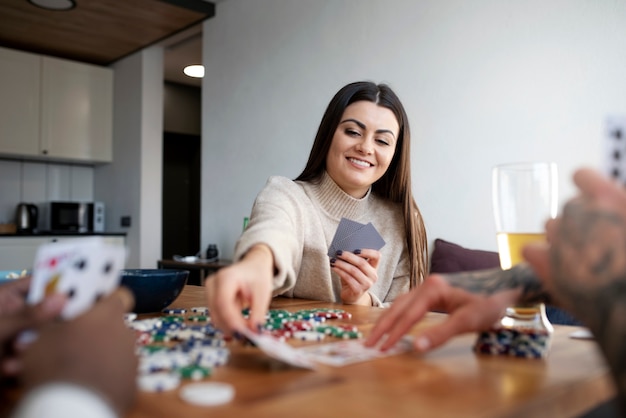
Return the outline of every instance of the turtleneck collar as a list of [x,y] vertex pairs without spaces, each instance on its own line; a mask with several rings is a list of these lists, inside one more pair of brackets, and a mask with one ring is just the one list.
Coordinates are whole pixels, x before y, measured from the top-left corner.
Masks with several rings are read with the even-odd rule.
[[359,215],[366,213],[370,203],[371,187],[363,198],[357,199],[344,192],[324,170],[319,183],[303,183],[305,190],[316,197],[324,211],[337,219],[344,217],[351,219],[357,219]]

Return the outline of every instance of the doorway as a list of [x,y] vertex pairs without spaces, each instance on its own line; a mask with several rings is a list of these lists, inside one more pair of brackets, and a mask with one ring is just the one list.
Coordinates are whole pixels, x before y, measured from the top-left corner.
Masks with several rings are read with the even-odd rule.
[[[201,143],[200,136],[168,132],[164,132],[163,145],[163,151],[162,208],[163,212],[162,221],[162,259],[172,259],[174,255],[196,255],[200,249],[200,193],[201,159]],[[198,278],[192,277],[192,271],[187,282],[193,284]]]

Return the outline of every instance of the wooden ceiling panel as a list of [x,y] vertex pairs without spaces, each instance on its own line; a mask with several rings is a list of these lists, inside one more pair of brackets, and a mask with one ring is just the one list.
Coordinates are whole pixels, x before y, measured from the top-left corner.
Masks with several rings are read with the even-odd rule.
[[0,45],[11,48],[100,65],[108,65],[122,58],[214,16],[214,3],[199,0],[76,0],[76,7],[68,11],[50,11],[34,6],[26,0],[0,0]]

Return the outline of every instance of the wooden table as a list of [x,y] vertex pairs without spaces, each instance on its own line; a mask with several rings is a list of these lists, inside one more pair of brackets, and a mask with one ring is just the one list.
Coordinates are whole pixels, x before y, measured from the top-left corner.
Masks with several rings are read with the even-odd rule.
[[188,262],[178,261],[171,259],[163,259],[157,261],[157,268],[162,269],[181,269],[190,271],[190,275],[187,283],[195,285],[203,285],[204,281],[207,276],[223,267],[229,266],[233,261],[223,259],[213,262]]
[[[289,367],[270,359],[254,347],[231,344],[231,356],[227,366],[216,368],[207,380],[232,383],[236,391],[235,399],[227,405],[214,407],[198,407],[187,404],[179,398],[176,391],[157,393],[140,393],[136,406],[128,416],[132,418],[176,417],[340,417],[344,418],[369,417],[557,417],[577,416],[612,398],[615,390],[602,357],[593,341],[572,339],[567,336],[577,327],[556,326],[550,356],[545,360],[535,360],[478,355],[471,350],[476,335],[458,336],[443,347],[424,355],[407,353],[338,368],[325,366],[315,371]],[[326,307],[344,309],[352,314],[352,319],[343,321],[356,325],[366,336],[383,310],[377,308],[342,305],[295,299],[275,298],[271,307],[292,310]],[[187,286],[172,307],[205,306],[204,288],[195,286]],[[432,313],[412,331],[442,320],[446,316]],[[316,343],[289,342],[295,345]]]

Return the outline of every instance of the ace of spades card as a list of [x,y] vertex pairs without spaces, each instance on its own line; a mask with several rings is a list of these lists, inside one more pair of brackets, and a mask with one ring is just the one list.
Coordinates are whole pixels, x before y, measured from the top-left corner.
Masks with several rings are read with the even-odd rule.
[[53,293],[64,293],[69,297],[61,315],[65,319],[70,319],[86,311],[101,297],[110,294],[120,283],[120,271],[123,267],[126,257],[125,247],[108,245],[99,236],[80,240],[69,240],[64,242],[47,244],[41,247],[38,251],[34,265],[32,282],[27,299],[32,304],[40,302],[44,297]]
[[334,257],[339,250],[352,252],[357,249],[370,249],[379,250],[385,245],[385,241],[380,235],[371,222],[367,224],[362,224],[358,222],[350,220],[346,218],[342,218],[338,226],[328,251],[328,257]]

